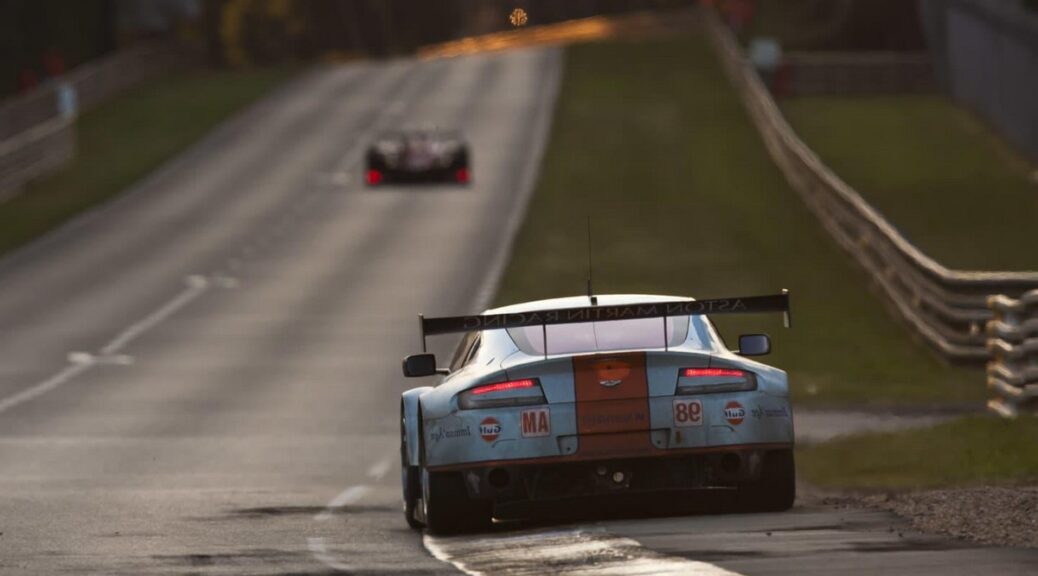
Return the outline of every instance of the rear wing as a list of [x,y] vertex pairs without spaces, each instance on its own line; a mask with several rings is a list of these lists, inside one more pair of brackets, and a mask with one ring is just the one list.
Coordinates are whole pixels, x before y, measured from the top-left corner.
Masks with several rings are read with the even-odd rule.
[[429,318],[419,315],[423,352],[426,352],[426,336],[484,330],[573,323],[697,315],[760,313],[783,312],[785,328],[791,327],[791,319],[788,290],[783,289],[779,294],[705,300],[686,300],[606,306],[593,306],[501,314]]

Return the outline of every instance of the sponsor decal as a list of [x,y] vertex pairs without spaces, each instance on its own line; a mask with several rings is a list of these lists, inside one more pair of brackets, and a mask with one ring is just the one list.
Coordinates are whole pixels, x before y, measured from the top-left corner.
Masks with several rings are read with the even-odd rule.
[[755,419],[768,418],[788,418],[789,416],[788,410],[784,407],[776,408],[770,408],[756,407],[751,410],[752,415]]
[[486,417],[479,423],[479,432],[482,439],[487,442],[492,442],[497,439],[502,429],[500,422],[496,419],[492,417]]
[[550,412],[549,408],[537,408],[535,409],[525,410],[521,412],[521,434],[523,438],[542,437],[550,436]]
[[723,412],[724,417],[728,423],[734,426],[738,426],[742,423],[746,415],[746,409],[737,401],[728,401],[725,405]]
[[464,437],[471,437],[471,431],[470,426],[466,425],[459,428],[448,428],[438,427],[431,432],[431,440],[437,442],[444,439],[448,439]]
[[703,422],[703,413],[702,404],[700,400],[691,399],[675,398],[673,404],[673,419],[675,427],[686,427],[701,426]]
[[610,388],[618,386],[630,374],[631,366],[629,363],[619,360],[613,359],[608,359],[597,362],[594,366],[599,385]]

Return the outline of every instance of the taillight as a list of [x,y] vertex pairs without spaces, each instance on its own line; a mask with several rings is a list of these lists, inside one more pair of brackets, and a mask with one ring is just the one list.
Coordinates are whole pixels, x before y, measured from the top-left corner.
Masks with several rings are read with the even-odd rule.
[[747,391],[751,391],[757,389],[756,376],[752,373],[738,369],[724,368],[684,368],[679,371],[676,394],[696,394]]
[[547,403],[538,379],[521,379],[517,380],[487,384],[468,389],[459,395],[459,408],[464,409],[490,408],[497,407],[530,405]]
[[377,185],[383,180],[383,176],[381,172],[377,170],[372,169],[367,171],[366,176],[366,182],[370,185]]
[[470,178],[470,174],[469,170],[465,168],[462,168],[455,171],[455,178],[457,182],[464,183],[469,182]]

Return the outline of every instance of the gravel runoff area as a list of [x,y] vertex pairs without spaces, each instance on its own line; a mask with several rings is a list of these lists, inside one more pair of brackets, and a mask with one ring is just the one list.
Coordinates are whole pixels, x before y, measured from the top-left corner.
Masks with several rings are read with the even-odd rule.
[[906,519],[919,531],[947,535],[959,539],[996,546],[1038,548],[1038,486],[980,487],[880,494],[832,496],[822,498],[823,503],[840,507],[869,507],[890,511]]

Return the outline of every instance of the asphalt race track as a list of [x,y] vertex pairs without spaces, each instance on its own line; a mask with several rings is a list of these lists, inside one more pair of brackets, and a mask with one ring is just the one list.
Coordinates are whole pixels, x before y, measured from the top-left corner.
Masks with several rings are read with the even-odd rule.
[[[400,377],[400,358],[418,350],[416,313],[455,314],[474,311],[489,299],[537,170],[562,65],[558,50],[530,50],[446,60],[355,64],[314,70],[247,111],[125,195],[0,262],[0,574],[206,574],[447,573],[688,574],[876,573],[897,574],[1038,573],[1038,557],[1034,552],[976,547],[911,533],[890,515],[806,505],[786,514],[614,519],[552,525],[506,526],[480,537],[432,538],[408,530],[400,512],[398,478],[398,397],[413,382]],[[462,128],[472,143],[475,181],[468,187],[365,189],[359,169],[363,150],[376,132],[415,122]]]

